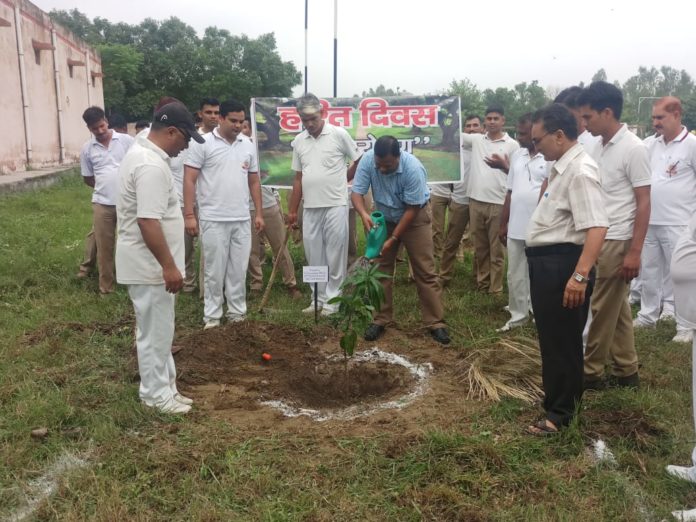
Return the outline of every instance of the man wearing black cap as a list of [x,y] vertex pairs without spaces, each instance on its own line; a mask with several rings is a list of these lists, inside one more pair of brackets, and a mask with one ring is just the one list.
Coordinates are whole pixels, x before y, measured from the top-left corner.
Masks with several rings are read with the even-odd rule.
[[191,115],[183,104],[176,102],[167,104],[157,110],[148,136],[139,136],[122,161],[119,171],[120,193],[117,200],[118,238],[116,249],[116,273],[118,282],[127,285],[136,315],[136,340],[139,371],[141,380],[139,395],[144,404],[168,413],[185,413],[190,410],[192,401],[177,392],[175,365],[170,349],[174,334],[174,294],[183,287],[184,254],[183,219],[168,160],[187,148],[192,137],[197,143],[204,140],[196,131]]

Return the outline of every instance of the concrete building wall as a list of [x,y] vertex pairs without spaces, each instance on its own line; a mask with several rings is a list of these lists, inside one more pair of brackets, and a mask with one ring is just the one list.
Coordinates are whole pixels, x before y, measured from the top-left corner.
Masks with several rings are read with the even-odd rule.
[[[81,146],[90,136],[81,118],[83,110],[91,105],[103,106],[103,95],[100,58],[96,51],[88,46],[63,27],[53,23],[48,15],[27,0],[0,0],[0,74],[4,84],[0,98],[0,119],[15,131],[10,141],[0,140],[0,174],[23,169],[57,165],[61,163],[61,139],[63,147],[63,164],[78,160]],[[24,53],[26,108],[22,110],[22,93],[19,55],[17,45],[16,8],[19,9],[21,48]],[[26,130],[29,135],[29,148],[25,137]]]
[[2,89],[0,89],[0,121],[10,123],[7,127],[8,131],[0,142],[0,173],[10,172],[23,168],[26,157],[20,83],[16,39],[14,27],[14,12],[12,7],[0,0],[0,79],[2,79]]

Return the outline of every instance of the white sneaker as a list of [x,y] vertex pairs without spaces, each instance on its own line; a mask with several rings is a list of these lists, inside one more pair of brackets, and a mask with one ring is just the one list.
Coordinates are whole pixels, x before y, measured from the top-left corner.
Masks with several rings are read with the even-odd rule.
[[654,329],[656,325],[652,324],[649,324],[642,321],[638,318],[637,318],[633,320],[633,325],[634,329]]
[[672,511],[672,515],[677,521],[682,522],[696,522],[696,509],[689,510],[682,510]]
[[684,480],[689,482],[696,483],[696,466],[692,467],[681,466],[671,465],[667,465],[666,468],[667,473],[674,477]]
[[[314,303],[311,303],[310,305],[302,310],[302,313],[309,314],[313,314],[315,310]],[[322,313],[323,308],[322,304],[318,304],[317,310]]]
[[228,315],[227,318],[228,323],[235,323],[242,322],[246,320],[246,316],[244,315]]
[[664,308],[660,315],[658,320],[661,321],[668,321],[675,322],[675,316],[673,311],[671,310],[664,310]]
[[509,305],[505,305],[502,309],[503,311],[508,312],[509,312]]
[[678,329],[676,335],[672,338],[672,342],[685,343],[691,343],[693,340],[693,330],[683,329],[685,330]]
[[187,413],[191,410],[191,406],[178,401],[172,398],[160,404],[154,404],[143,401],[143,405],[144,404],[149,407],[153,407],[164,413],[175,414],[183,414]]
[[189,405],[193,404],[193,400],[187,397],[186,397],[179,393],[174,394],[174,399],[178,402],[187,405]]
[[207,330],[221,326],[220,325],[220,320],[218,319],[213,319],[205,321],[204,330]]
[[501,333],[507,332],[512,330],[514,328],[520,327],[524,325],[527,321],[513,322],[508,321],[506,324],[496,330],[496,332]]

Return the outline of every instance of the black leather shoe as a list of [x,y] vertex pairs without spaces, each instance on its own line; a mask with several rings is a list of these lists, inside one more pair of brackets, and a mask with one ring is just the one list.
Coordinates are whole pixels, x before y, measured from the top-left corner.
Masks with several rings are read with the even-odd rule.
[[436,328],[430,331],[432,337],[438,342],[444,345],[450,344],[450,338],[447,329],[442,327],[440,328]]
[[583,391],[601,391],[606,389],[609,384],[607,379],[601,377],[599,378],[596,377],[592,378],[585,376],[583,379]]
[[367,341],[374,341],[378,339],[385,331],[385,327],[379,324],[373,323],[368,326],[364,333],[364,339]]
[[625,377],[611,376],[611,386],[618,387],[634,389],[639,389],[640,383],[638,372],[636,372],[633,374]]

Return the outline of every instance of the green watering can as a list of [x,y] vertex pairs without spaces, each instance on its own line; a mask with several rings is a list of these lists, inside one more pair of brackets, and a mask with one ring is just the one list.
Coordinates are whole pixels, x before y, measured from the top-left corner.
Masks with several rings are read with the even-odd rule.
[[383,245],[387,238],[387,228],[385,219],[383,213],[377,211],[371,212],[371,218],[373,225],[367,236],[367,241],[365,257],[368,259],[373,259],[379,257]]

